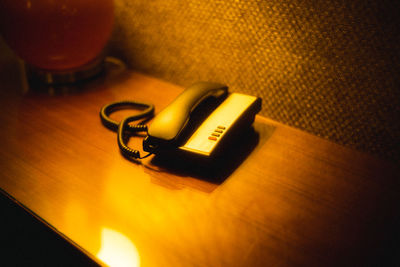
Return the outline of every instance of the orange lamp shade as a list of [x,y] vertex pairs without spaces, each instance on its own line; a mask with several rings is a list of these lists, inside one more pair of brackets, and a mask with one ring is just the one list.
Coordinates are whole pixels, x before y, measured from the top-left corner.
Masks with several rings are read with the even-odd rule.
[[1,0],[0,5],[0,32],[5,40],[18,56],[31,65],[41,69],[54,70],[65,70],[77,68],[94,60],[101,52],[108,40],[113,29],[114,11],[113,0],[22,0],[18,1],[12,0]]

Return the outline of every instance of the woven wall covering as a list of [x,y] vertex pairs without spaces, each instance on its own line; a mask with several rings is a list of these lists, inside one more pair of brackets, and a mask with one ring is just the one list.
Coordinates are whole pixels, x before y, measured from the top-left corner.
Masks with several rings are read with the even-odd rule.
[[152,1],[136,0],[116,0],[116,28],[110,44],[111,53],[123,59],[133,68],[186,87],[197,80],[209,80],[227,83],[233,91],[257,95],[263,98],[262,115],[342,144],[396,161],[400,160],[399,137],[400,133],[399,120],[400,93],[399,72],[400,63],[399,26],[400,9],[395,2],[374,1],[250,1],[156,0]]

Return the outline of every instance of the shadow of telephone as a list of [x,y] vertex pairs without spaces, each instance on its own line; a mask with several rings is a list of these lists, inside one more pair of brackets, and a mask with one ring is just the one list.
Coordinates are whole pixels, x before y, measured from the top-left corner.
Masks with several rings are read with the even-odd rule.
[[[100,112],[100,117],[104,126],[118,133],[118,143],[121,153],[127,158],[135,161],[149,156],[153,154],[157,156],[191,159],[208,162],[224,155],[227,146],[236,140],[239,135],[251,127],[256,115],[261,109],[261,98],[237,93],[229,93],[227,86],[217,83],[199,82],[186,89],[171,103],[155,117],[149,126],[143,124],[154,116],[154,106],[151,104],[128,101],[115,102],[104,106]],[[145,156],[141,156],[139,151],[128,146],[127,141],[131,135],[137,135],[141,132],[147,133],[143,141],[143,151],[148,152]],[[115,121],[110,118],[110,114],[115,111],[129,108],[142,110],[137,115],[127,117],[120,122]],[[135,125],[129,123],[139,120],[143,120]]]

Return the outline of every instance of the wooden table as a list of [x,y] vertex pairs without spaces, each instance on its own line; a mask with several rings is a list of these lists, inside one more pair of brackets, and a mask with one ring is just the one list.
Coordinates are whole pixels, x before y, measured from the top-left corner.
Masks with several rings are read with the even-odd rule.
[[[114,68],[107,75],[74,92],[63,91],[54,95],[32,91],[21,93],[21,79],[17,76],[2,74],[0,113],[1,132],[0,137],[0,188],[94,257],[110,264],[116,259],[128,263],[148,266],[359,266],[396,260],[400,264],[399,251],[399,170],[397,166],[259,116],[254,123],[255,133],[236,163],[225,177],[209,179],[178,168],[155,168],[151,158],[138,165],[123,158],[117,147],[116,134],[103,127],[99,119],[99,110],[102,105],[116,100],[129,99],[154,103],[158,112],[181,92],[182,88],[138,73]],[[142,140],[134,137],[130,144],[137,147]],[[127,114],[121,112],[114,117],[119,118]]]

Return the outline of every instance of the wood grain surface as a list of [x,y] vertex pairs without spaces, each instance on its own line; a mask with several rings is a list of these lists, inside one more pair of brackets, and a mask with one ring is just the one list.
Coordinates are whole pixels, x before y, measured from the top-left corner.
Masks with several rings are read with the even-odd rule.
[[[79,88],[47,91],[25,90],[20,75],[2,75],[0,110],[0,187],[89,253],[112,266],[116,260],[135,266],[359,266],[400,263],[399,254],[399,170],[397,166],[258,116],[254,124],[254,131],[246,133],[212,174],[198,168],[181,163],[150,158],[140,164],[126,160],[118,150],[115,133],[104,128],[99,119],[99,108],[112,101],[128,99],[155,103],[157,113],[181,92],[183,88],[135,72],[124,70],[114,66],[102,77]],[[131,146],[139,146],[142,139],[138,137],[130,140]],[[120,120],[127,112],[120,112],[113,117]]]

